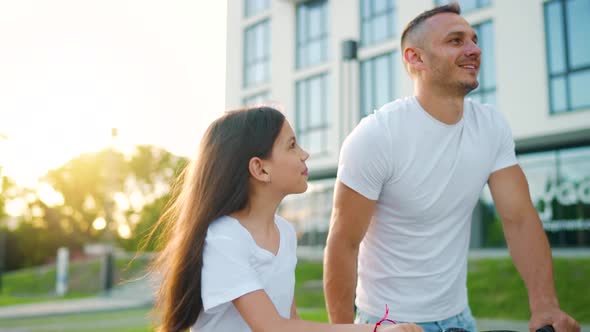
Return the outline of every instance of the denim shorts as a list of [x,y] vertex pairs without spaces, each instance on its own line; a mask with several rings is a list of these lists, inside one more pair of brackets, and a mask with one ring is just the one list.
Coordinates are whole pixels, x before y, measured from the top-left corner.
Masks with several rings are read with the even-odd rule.
[[[462,328],[471,332],[477,332],[476,322],[468,305],[468,307],[458,314],[449,318],[438,321],[416,323],[423,328],[425,332],[442,332],[446,329],[454,327],[455,328]],[[355,323],[360,324],[374,324],[379,321],[382,317],[373,316],[364,312],[357,308]]]

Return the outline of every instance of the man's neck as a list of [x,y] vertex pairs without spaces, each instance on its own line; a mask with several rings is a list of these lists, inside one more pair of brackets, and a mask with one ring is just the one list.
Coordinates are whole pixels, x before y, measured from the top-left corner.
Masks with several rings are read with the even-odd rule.
[[464,96],[458,96],[444,95],[435,91],[426,91],[419,89],[415,89],[416,93],[415,95],[422,108],[433,117],[439,121],[446,124],[451,125],[458,123],[461,119],[463,115]]

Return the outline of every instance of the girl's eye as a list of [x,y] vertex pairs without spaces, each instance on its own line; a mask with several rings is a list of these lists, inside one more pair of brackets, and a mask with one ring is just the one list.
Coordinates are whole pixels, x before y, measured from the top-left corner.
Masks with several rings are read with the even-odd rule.
[[295,148],[296,145],[294,141],[292,144],[291,142],[290,148],[293,148],[291,149]]

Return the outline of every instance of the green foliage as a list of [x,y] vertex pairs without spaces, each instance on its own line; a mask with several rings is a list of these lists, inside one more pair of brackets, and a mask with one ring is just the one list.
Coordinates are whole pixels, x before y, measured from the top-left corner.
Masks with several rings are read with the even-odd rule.
[[81,251],[83,238],[76,236],[64,236],[64,232],[59,226],[52,223],[50,217],[46,224],[33,222],[24,220],[20,222],[15,230],[6,233],[5,244],[5,251],[7,254],[5,258],[5,266],[6,270],[14,270],[20,268],[44,264],[51,261],[55,256],[58,248],[62,246],[68,246],[73,253]]
[[154,251],[157,247],[157,240],[162,231],[159,227],[155,232],[153,237],[148,240],[148,236],[152,229],[159,219],[170,199],[170,195],[167,194],[144,206],[140,214],[139,221],[134,225],[133,232],[133,236],[129,239],[120,239],[119,242],[122,248],[128,251],[144,250],[149,251]]
[[[52,187],[61,197],[62,203],[50,206],[45,203],[40,195],[33,190],[21,188],[18,195],[26,204],[26,211],[20,221],[18,228],[8,233],[7,248],[8,256],[6,266],[9,270],[46,263],[54,257],[58,248],[64,246],[69,248],[72,253],[80,253],[85,243],[108,241],[114,241],[128,250],[136,250],[142,238],[158,219],[170,196],[170,186],[187,163],[186,158],[176,156],[165,150],[154,146],[141,145],[129,157],[111,149],[83,154],[69,161],[60,167],[49,171],[42,181]],[[132,230],[131,238],[123,239],[117,233],[117,226],[125,224]],[[100,230],[95,229],[92,225],[99,216],[107,220],[107,228]],[[150,244],[147,249],[152,250],[154,245]]]

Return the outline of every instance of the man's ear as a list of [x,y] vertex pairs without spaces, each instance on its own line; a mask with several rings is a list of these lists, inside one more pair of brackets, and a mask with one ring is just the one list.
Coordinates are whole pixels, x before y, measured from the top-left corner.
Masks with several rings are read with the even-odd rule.
[[409,68],[414,72],[423,70],[424,68],[423,53],[421,49],[417,47],[408,47],[403,50],[403,56],[404,60],[408,65]]
[[249,162],[249,172],[252,177],[257,180],[263,182],[270,183],[270,179],[271,181],[269,168],[267,164],[263,159],[256,157],[252,157]]

